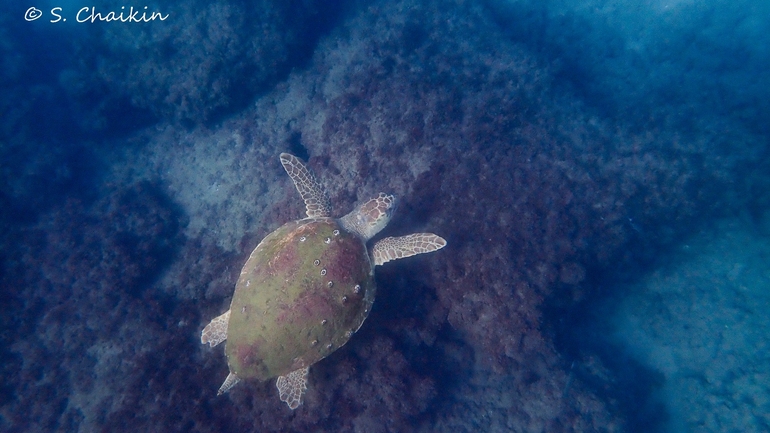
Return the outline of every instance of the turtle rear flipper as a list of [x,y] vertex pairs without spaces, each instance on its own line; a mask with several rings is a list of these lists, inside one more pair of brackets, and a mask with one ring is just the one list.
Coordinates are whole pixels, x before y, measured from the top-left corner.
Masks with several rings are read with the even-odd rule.
[[309,369],[308,366],[300,369],[292,371],[285,376],[280,376],[277,378],[276,385],[279,391],[280,400],[286,402],[290,409],[295,410],[302,402],[302,398],[307,388],[307,377]]
[[214,347],[227,339],[227,333],[230,314],[230,309],[228,311],[212,320],[204,329],[201,334],[201,344],[210,344],[210,347]]
[[446,240],[441,237],[431,233],[416,233],[399,237],[389,237],[382,239],[375,243],[372,250],[372,257],[375,266],[384,264],[386,262],[411,256],[436,251],[446,246]]

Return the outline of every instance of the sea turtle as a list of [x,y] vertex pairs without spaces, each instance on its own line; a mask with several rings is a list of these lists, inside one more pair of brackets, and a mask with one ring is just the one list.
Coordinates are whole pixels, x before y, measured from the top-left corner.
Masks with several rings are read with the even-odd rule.
[[302,403],[309,366],[324,358],[345,344],[360,327],[369,314],[375,295],[374,267],[393,260],[438,250],[447,245],[444,239],[432,233],[419,233],[398,237],[387,237],[376,242],[369,252],[365,243],[388,224],[395,205],[395,196],[382,193],[339,219],[332,218],[330,202],[325,191],[309,169],[295,156],[282,152],[280,161],[305,203],[307,218],[287,223],[264,238],[253,251],[243,267],[228,311],[212,320],[201,332],[201,342],[213,347],[226,340],[226,354],[230,372],[218,392],[219,396],[243,379],[267,380],[276,376],[280,399],[293,410]]

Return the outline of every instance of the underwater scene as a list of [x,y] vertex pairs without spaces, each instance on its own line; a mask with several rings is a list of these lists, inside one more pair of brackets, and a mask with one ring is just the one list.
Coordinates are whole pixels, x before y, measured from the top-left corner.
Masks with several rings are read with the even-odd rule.
[[0,432],[770,432],[770,2],[763,0],[152,0],[148,1],[0,0]]

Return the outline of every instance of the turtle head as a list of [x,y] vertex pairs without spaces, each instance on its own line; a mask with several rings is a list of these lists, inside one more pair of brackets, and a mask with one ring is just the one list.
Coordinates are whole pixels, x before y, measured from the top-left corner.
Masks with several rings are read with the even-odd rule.
[[355,233],[365,240],[370,239],[385,227],[389,221],[395,208],[396,201],[393,195],[383,193],[379,193],[377,197],[371,199],[360,205],[339,220],[342,227],[351,232]]

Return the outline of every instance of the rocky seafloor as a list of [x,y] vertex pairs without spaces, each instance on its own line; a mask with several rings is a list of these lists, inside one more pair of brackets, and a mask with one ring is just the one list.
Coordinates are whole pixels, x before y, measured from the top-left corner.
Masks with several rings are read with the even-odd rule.
[[718,431],[761,431],[770,428],[770,357],[768,353],[770,322],[766,313],[770,305],[770,217],[768,213],[760,226],[746,218],[718,221],[681,245],[681,250],[669,253],[649,276],[624,291],[629,294],[618,302],[609,302],[604,309],[612,318],[607,337],[632,357],[660,374],[662,381],[654,399],[671,414],[666,427],[671,431],[709,432]]
[[[64,137],[36,129],[36,104],[4,104],[3,145],[0,252],[2,384],[0,390],[1,431],[394,431],[653,431],[667,429],[689,399],[660,400],[672,387],[689,386],[700,403],[722,391],[703,384],[701,376],[674,375],[657,359],[639,354],[651,346],[609,342],[634,362],[619,369],[608,349],[565,343],[566,327],[587,326],[575,313],[606,293],[608,277],[627,268],[630,280],[642,279],[661,252],[677,248],[711,218],[745,212],[759,225],[768,206],[767,131],[751,122],[764,108],[726,82],[718,90],[743,104],[725,115],[723,103],[688,99],[693,87],[647,76],[658,61],[675,75],[708,82],[709,67],[665,63],[666,46],[624,47],[618,32],[607,81],[580,76],[603,73],[600,66],[576,68],[578,46],[586,57],[602,34],[595,23],[569,44],[553,34],[555,26],[574,37],[590,15],[578,10],[566,19],[556,1],[538,14],[514,2],[417,2],[335,3],[336,19],[323,19],[312,43],[297,39],[324,6],[307,2],[306,15],[277,7],[263,14],[257,32],[241,15],[261,8],[215,2],[200,10],[180,5],[174,28],[143,27],[140,36],[118,27],[83,35],[78,50],[96,40],[106,55],[68,66],[51,87],[37,86],[37,101],[69,100],[84,130]],[[261,238],[284,222],[303,216],[303,205],[277,160],[283,150],[305,158],[327,189],[338,216],[382,190],[396,195],[401,203],[383,236],[430,230],[446,238],[449,246],[439,252],[392,263],[377,269],[378,297],[369,319],[347,345],[311,368],[304,405],[292,412],[278,398],[274,382],[241,384],[220,398],[215,393],[228,371],[222,349],[200,345],[200,331],[210,319],[226,311],[242,263]],[[621,303],[618,339],[629,341],[667,323]],[[760,365],[750,375],[731,373],[750,382],[755,407],[766,408],[766,360],[750,360]],[[12,95],[26,96],[30,91],[7,68],[2,81]],[[142,121],[135,129],[115,120],[114,104]],[[728,424],[759,432],[766,418]],[[4,34],[3,50],[14,53],[14,38]],[[543,31],[527,40],[516,26]],[[650,81],[651,95],[639,95],[637,84]],[[646,323],[627,325],[633,315],[645,315]],[[113,104],[88,104],[90,94]],[[298,60],[286,52],[306,53]],[[69,90],[56,96],[57,85]]]

